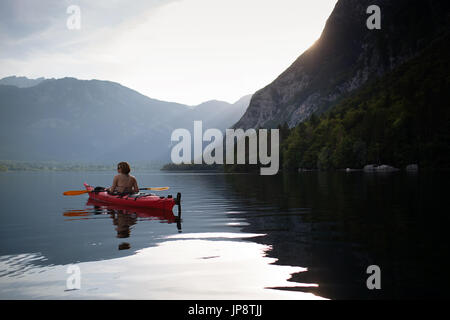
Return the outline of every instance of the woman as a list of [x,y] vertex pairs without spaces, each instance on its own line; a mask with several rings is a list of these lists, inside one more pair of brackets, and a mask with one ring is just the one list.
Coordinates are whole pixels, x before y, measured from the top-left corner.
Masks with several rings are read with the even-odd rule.
[[126,162],[120,162],[117,167],[117,170],[119,174],[114,177],[112,186],[106,190],[111,193],[138,193],[139,189],[136,178],[129,174],[131,170],[129,164]]

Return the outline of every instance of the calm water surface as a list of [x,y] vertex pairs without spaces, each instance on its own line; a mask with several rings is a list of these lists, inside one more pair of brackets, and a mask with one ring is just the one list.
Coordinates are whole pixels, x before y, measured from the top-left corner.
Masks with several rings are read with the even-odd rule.
[[[162,195],[182,193],[182,215],[178,220],[176,207],[171,214],[157,212],[127,211],[95,206],[87,201],[87,195],[63,198],[62,191],[80,189],[84,181],[97,186],[110,186],[113,173],[101,172],[9,172],[0,174],[1,202],[0,229],[0,298],[78,299],[82,298],[165,299],[311,299],[445,297],[448,280],[448,210],[442,205],[447,197],[448,172],[435,173],[374,175],[357,172],[318,173],[314,172],[266,177],[241,174],[194,173],[166,173],[158,171],[135,172],[141,187],[170,186]],[[382,290],[367,290],[367,266],[377,264],[382,272]],[[67,291],[68,265],[76,264],[81,270],[81,289]]]

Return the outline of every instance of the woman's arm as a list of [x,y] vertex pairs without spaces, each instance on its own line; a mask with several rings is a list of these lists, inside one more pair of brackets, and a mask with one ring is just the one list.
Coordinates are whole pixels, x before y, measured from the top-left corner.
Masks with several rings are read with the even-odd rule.
[[138,193],[139,191],[139,189],[137,181],[135,177],[133,177],[133,183],[132,190],[134,193]]
[[107,189],[110,193],[113,193],[114,192],[116,187],[117,187],[118,178],[117,174],[116,176],[114,176],[112,185],[111,187]]

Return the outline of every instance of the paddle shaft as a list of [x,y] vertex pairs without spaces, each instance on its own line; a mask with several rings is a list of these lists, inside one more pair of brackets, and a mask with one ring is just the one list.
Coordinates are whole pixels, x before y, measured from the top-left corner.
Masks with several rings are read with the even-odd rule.
[[[68,196],[74,196],[92,192],[103,192],[106,190],[76,190],[74,191],[67,191],[63,193],[63,195]],[[170,188],[168,187],[153,187],[151,188],[141,188],[138,190],[145,190],[158,191],[162,191],[167,190]]]

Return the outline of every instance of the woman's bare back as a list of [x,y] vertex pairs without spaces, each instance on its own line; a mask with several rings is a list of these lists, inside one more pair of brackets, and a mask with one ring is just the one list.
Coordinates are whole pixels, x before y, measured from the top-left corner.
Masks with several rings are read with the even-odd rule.
[[119,174],[114,177],[112,186],[109,188],[110,192],[117,192],[122,193],[126,192],[133,193],[137,193],[139,190],[136,179],[134,176],[125,174]]

